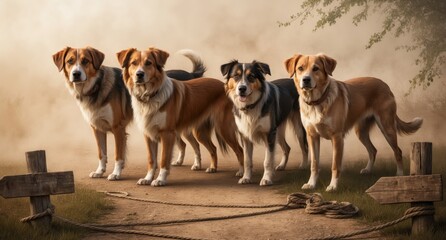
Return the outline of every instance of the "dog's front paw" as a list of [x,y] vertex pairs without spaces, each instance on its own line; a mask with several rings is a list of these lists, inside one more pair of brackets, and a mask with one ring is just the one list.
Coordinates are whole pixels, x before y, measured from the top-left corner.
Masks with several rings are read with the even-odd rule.
[[238,184],[250,184],[251,183],[251,179],[247,178],[241,178],[238,182]]
[[137,185],[150,185],[152,181],[153,180],[144,179],[146,178],[142,178],[138,180]]
[[194,164],[193,166],[192,164],[191,170],[196,171],[201,170],[201,165]]
[[216,173],[217,171],[217,169],[216,168],[212,168],[210,167],[206,169],[206,173]]
[[99,173],[95,172],[91,172],[89,175],[90,178],[102,178],[102,177],[104,173],[102,172]]
[[331,185],[329,185],[326,189],[327,192],[333,192],[337,190],[337,186]]
[[315,185],[307,183],[303,185],[301,189],[306,190],[311,190],[315,188]]
[[156,187],[164,186],[166,185],[166,181],[160,180],[157,179],[157,180],[152,181],[151,186]]
[[120,180],[120,175],[114,174],[110,174],[107,178],[107,180],[112,181]]
[[273,184],[273,181],[268,179],[262,179],[260,182],[260,186],[269,186]]
[[277,171],[281,171],[285,170],[285,164],[278,164],[280,165],[276,166],[275,170]]

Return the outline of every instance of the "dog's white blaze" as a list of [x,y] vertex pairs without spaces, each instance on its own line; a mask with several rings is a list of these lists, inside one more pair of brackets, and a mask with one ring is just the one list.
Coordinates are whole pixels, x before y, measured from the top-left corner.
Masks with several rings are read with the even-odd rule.
[[98,110],[93,106],[88,105],[78,101],[79,106],[81,110],[83,116],[85,120],[96,128],[104,132],[106,132],[110,130],[112,126],[113,122],[113,112],[112,108],[110,104],[108,104],[102,107]]
[[74,71],[79,71],[81,74],[81,79],[79,80],[84,81],[87,79],[86,74],[84,70],[80,65],[78,62],[71,70],[70,73],[69,78],[72,83],[74,81],[73,74]]

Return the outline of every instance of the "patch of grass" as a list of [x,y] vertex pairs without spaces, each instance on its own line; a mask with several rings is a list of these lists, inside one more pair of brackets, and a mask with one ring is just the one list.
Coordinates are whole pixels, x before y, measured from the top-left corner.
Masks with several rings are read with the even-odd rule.
[[[362,175],[358,173],[366,164],[367,159],[360,162],[351,162],[345,161],[338,191],[333,193],[325,192],[325,189],[330,182],[331,176],[331,171],[329,166],[323,166],[320,172],[318,184],[316,189],[311,191],[305,191],[301,189],[302,185],[307,182],[310,174],[310,170],[288,171],[282,182],[282,186],[281,191],[286,193],[301,192],[318,192],[322,194],[325,200],[348,201],[359,207],[360,213],[356,218],[372,226],[395,220],[403,216],[405,211],[410,207],[410,204],[403,204],[381,205],[364,192],[377,181],[380,177],[389,176],[394,176],[396,169],[393,157],[388,159],[377,159],[376,163],[373,169],[373,173],[368,175]],[[385,235],[395,239],[443,239],[446,234],[446,202],[444,201],[434,203],[436,210],[434,231],[430,234],[419,236],[410,236],[411,228],[411,220],[407,220],[392,227],[382,230]],[[433,174],[441,174],[446,172],[446,147],[434,147],[433,152]],[[405,173],[409,173],[409,159],[404,159],[404,169]],[[443,184],[443,193],[446,189],[446,184]]]
[[[87,230],[61,223],[53,219],[51,231],[45,235],[35,231],[30,224],[22,223],[19,220],[24,217],[29,216],[30,212],[29,207],[29,198],[4,199],[0,197],[0,239],[24,239],[49,240],[73,240],[82,238],[87,232]],[[111,200],[106,200],[104,194],[86,188],[82,186],[76,186],[75,193],[71,194],[59,195],[51,196],[51,203],[56,206],[56,215],[81,223],[89,223],[93,222],[112,209]],[[2,166],[0,169],[0,176],[7,175],[21,174],[26,173],[26,169],[15,166]]]

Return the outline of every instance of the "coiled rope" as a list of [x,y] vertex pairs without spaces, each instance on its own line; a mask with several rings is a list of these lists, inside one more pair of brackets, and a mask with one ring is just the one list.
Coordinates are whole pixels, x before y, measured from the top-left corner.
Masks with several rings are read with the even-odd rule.
[[[352,217],[359,212],[359,208],[348,202],[324,201],[321,194],[317,193],[310,194],[302,193],[295,193],[288,195],[286,204],[252,205],[230,205],[208,204],[194,204],[170,202],[132,197],[126,192],[103,192],[108,196],[136,201],[179,206],[207,207],[214,208],[274,208],[269,210],[215,217],[196,218],[168,221],[142,221],[130,223],[92,224],[82,224],[54,215],[54,206],[50,206],[46,211],[21,219],[21,222],[28,222],[49,215],[63,222],[73,225],[97,231],[115,233],[133,234],[164,238],[177,239],[194,240],[199,238],[184,237],[173,235],[155,233],[143,231],[111,228],[121,226],[141,226],[171,224],[220,220],[247,217],[277,212],[290,209],[305,208],[305,212],[309,214],[324,214],[326,217],[339,219]],[[311,240],[318,240],[341,239],[376,231],[396,224],[410,218],[417,216],[430,215],[434,214],[434,207],[412,207],[405,212],[404,216],[394,221],[373,227],[340,235],[336,235],[320,238],[311,238]]]

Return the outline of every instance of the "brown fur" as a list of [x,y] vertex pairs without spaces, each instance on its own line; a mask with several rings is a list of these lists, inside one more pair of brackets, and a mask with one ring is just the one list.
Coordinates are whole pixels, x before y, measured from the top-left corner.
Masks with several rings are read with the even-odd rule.
[[[354,78],[343,82],[335,80],[331,76],[336,66],[336,61],[332,58],[322,54],[311,56],[297,54],[285,61],[285,66],[289,74],[293,77],[300,96],[300,101],[302,120],[307,132],[311,155],[311,175],[308,183],[303,186],[304,190],[314,188],[318,178],[320,137],[331,140],[333,145],[332,180],[326,191],[336,190],[342,164],[344,135],[353,127],[360,140],[366,148],[369,154],[369,163],[360,173],[369,173],[372,168],[377,152],[370,140],[369,133],[372,126],[376,123],[393,149],[397,165],[397,174],[402,176],[402,155],[397,143],[397,133],[413,133],[421,127],[422,119],[418,118],[408,123],[401,121],[396,113],[397,107],[394,96],[387,84],[379,79],[371,77]],[[311,83],[306,84],[304,78],[311,79]]]
[[[203,78],[182,82],[168,78],[163,69],[165,63],[169,54],[156,48],[150,48],[144,52],[131,48],[117,53],[118,60],[123,68],[124,81],[133,98],[134,109],[141,109],[146,112],[145,116],[135,111],[137,122],[144,122],[140,127],[145,133],[149,155],[148,174],[145,179],[140,179],[139,184],[151,184],[156,187],[166,184],[166,178],[160,173],[157,179],[152,182],[156,163],[156,156],[154,149],[159,140],[163,146],[160,164],[162,171],[169,171],[173,145],[176,133],[193,129],[195,137],[211,152],[212,162],[209,171],[215,172],[217,168],[217,160],[216,149],[211,140],[211,128],[202,125],[210,120],[216,132],[235,152],[241,165],[243,161],[243,154],[236,137],[236,128],[234,119],[231,112],[232,104],[230,100],[226,98],[223,82],[209,78]],[[137,72],[144,72],[144,79],[137,83]],[[151,126],[146,126],[145,121],[152,122]],[[155,120],[161,122],[154,124]],[[145,119],[147,117],[152,119]]]

